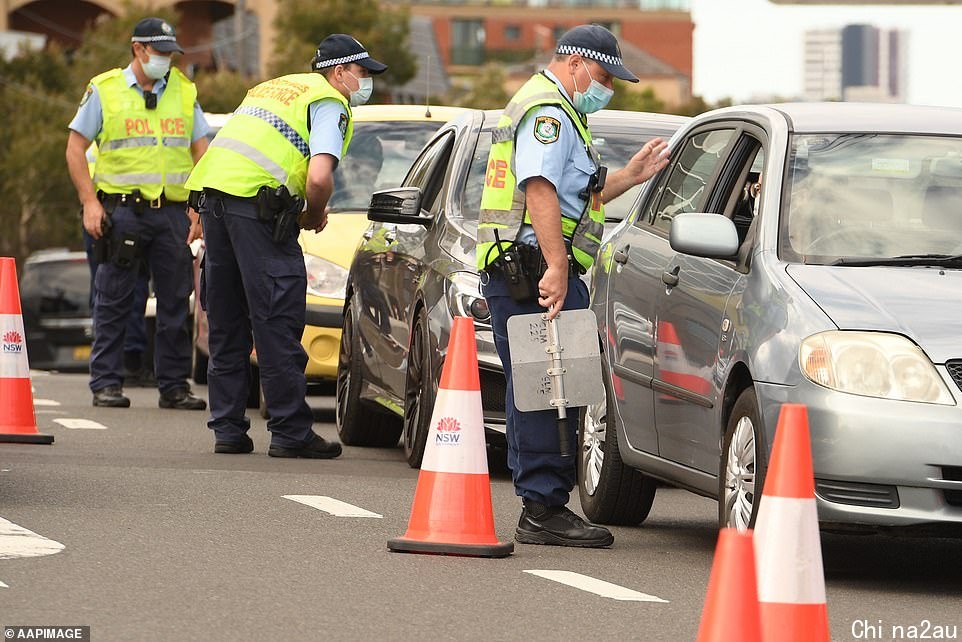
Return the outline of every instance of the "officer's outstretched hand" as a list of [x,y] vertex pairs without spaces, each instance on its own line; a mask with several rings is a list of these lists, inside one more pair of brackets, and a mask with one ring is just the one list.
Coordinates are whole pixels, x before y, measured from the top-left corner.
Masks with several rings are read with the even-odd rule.
[[93,200],[83,204],[83,225],[88,234],[95,239],[102,238],[103,222],[106,215],[102,205],[98,200]]
[[194,240],[203,238],[203,229],[200,220],[199,214],[192,208],[188,208],[187,213],[190,220],[190,226],[186,242],[189,246]]
[[667,142],[660,138],[655,138],[646,143],[629,161],[625,169],[629,171],[636,184],[645,182],[664,168],[669,161],[669,152]]
[[568,266],[566,262],[563,266],[547,268],[538,284],[539,292],[538,304],[548,309],[548,318],[553,319],[562,308],[567,294],[568,278]]

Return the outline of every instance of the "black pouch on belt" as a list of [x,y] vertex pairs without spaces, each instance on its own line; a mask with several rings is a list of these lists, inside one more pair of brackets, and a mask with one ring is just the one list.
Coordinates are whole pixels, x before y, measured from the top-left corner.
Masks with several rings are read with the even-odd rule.
[[131,269],[136,266],[141,252],[141,241],[139,236],[127,233],[120,236],[114,243],[112,260],[115,265],[123,269]]

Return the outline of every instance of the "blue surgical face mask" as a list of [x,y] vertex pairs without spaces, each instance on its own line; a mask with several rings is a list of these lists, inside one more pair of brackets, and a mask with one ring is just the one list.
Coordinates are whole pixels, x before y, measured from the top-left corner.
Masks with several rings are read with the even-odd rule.
[[350,72],[348,72],[358,83],[358,90],[350,92],[349,102],[352,107],[360,106],[368,102],[373,92],[373,80],[369,77],[359,78]]
[[614,94],[614,90],[606,87],[600,83],[594,80],[583,60],[582,63],[591,80],[590,84],[584,93],[578,91],[576,80],[575,83],[575,90],[572,101],[574,108],[579,112],[583,114],[593,113],[605,108],[610,101]]
[[171,56],[164,56],[149,54],[149,60],[145,63],[142,62],[142,67],[145,75],[150,79],[158,80],[166,76],[170,69],[171,65]]

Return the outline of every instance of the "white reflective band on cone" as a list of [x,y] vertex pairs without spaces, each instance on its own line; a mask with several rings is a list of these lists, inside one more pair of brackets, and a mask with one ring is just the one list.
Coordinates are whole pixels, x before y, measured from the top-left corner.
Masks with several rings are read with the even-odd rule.
[[754,543],[758,584],[758,598],[760,602],[788,604],[825,604],[826,600],[824,576],[820,545],[816,504],[815,499],[789,498],[763,495],[754,531]]
[[21,315],[15,314],[0,314],[0,378],[30,378],[23,323]]
[[423,470],[445,473],[488,474],[480,391],[471,391],[439,389],[437,395],[421,468]]

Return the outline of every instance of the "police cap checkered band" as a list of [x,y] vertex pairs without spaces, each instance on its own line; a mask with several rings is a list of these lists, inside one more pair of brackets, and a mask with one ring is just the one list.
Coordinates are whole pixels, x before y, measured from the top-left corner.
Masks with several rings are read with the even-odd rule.
[[559,45],[556,53],[565,55],[578,54],[584,57],[613,65],[624,65],[621,57],[613,56],[589,49],[568,45]]
[[320,42],[316,50],[315,55],[311,62],[312,69],[318,71],[339,65],[355,63],[365,68],[372,74],[378,74],[386,70],[387,66],[371,57],[361,43],[354,38],[346,34],[331,34]]
[[633,82],[638,82],[638,78],[625,67],[617,39],[611,31],[600,25],[593,24],[575,26],[559,38],[557,45],[556,53],[560,55],[578,55],[596,62],[610,74],[616,78]]
[[149,45],[158,51],[165,53],[176,52],[184,53],[177,41],[174,29],[168,22],[160,18],[149,17],[141,20],[135,25],[131,39],[132,42]]

